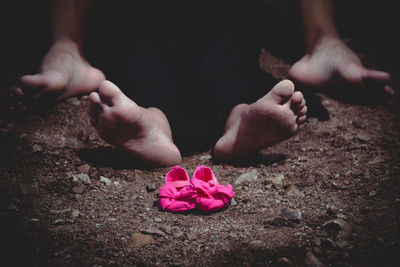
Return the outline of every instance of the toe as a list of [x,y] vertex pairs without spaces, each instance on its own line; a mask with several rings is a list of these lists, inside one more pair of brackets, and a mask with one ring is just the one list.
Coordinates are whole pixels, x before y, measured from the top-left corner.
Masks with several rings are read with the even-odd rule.
[[275,103],[283,104],[287,102],[293,94],[294,90],[294,85],[292,81],[288,80],[284,80],[276,84],[269,93]]
[[121,91],[116,85],[109,81],[103,81],[99,86],[99,90],[98,90],[101,101],[111,106],[113,106],[120,96],[123,95]]
[[303,108],[302,108],[298,111],[296,115],[300,117],[301,116],[302,116],[306,115],[307,111],[307,106],[303,106]]
[[103,105],[101,102],[100,96],[96,92],[92,92],[89,96],[89,101],[88,114],[92,117],[97,117],[99,113],[103,110]]
[[296,109],[297,108],[301,106],[303,102],[304,98],[303,94],[299,91],[295,91],[297,92],[294,92],[291,98],[291,102],[292,108]]
[[303,116],[299,116],[297,119],[297,123],[300,124],[304,123],[306,119],[306,115],[301,115]]
[[292,103],[291,110],[297,115],[298,115],[300,111],[301,112],[306,106],[306,102],[303,98],[300,103],[295,105],[293,104]]
[[90,105],[99,105],[101,104],[101,100],[99,94],[97,92],[94,92],[90,93],[89,97],[88,97]]

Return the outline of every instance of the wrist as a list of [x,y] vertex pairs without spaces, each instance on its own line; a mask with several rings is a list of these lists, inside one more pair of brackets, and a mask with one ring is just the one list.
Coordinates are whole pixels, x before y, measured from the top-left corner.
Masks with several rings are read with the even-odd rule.
[[316,36],[312,39],[307,40],[307,49],[309,52],[314,50],[315,48],[325,44],[331,44],[339,42],[341,42],[341,40],[337,33],[325,33]]
[[81,44],[78,42],[72,39],[72,38],[63,37],[61,38],[54,39],[52,47],[70,51],[75,51],[80,53],[82,49]]

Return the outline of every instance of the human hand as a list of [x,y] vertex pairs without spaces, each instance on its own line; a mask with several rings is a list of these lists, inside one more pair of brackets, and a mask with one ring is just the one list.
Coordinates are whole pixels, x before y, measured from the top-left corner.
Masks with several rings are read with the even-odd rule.
[[332,93],[344,97],[348,96],[355,97],[365,96],[367,94],[386,96],[394,95],[394,89],[390,86],[391,78],[389,73],[364,67],[358,56],[339,39],[335,38],[326,38],[317,42],[311,52],[307,54],[293,65],[289,70],[289,75],[291,79],[304,85],[309,86],[322,93]]
[[81,56],[77,45],[70,41],[62,41],[55,43],[44,57],[39,72],[32,75],[25,75],[20,78],[18,84],[13,87],[10,92],[10,110],[17,110],[24,111],[31,107],[41,106],[43,104],[52,104],[56,102],[67,98],[73,96],[94,91],[98,86],[101,81],[105,80],[104,74],[99,70],[93,67]]

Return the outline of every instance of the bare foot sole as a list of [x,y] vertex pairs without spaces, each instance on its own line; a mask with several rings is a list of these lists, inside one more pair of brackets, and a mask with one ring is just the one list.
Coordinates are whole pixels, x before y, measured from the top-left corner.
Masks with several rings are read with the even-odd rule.
[[92,92],[89,96],[89,114],[91,118],[91,123],[96,129],[99,135],[107,142],[116,147],[133,155],[144,164],[155,167],[170,166],[178,164],[181,160],[181,156],[179,151],[172,141],[172,136],[169,124],[164,114],[158,108],[142,108],[122,93],[118,87],[109,81],[105,81],[100,84],[98,92]]
[[226,124],[223,136],[219,139],[214,148],[214,155],[217,160],[238,160],[256,153],[262,149],[271,146],[288,138],[295,134],[300,124],[304,122],[306,118],[307,107],[303,96],[301,92],[294,92],[294,86],[292,82],[288,80],[284,80],[273,87],[266,95],[250,105],[246,104],[241,104],[235,107],[230,114]]

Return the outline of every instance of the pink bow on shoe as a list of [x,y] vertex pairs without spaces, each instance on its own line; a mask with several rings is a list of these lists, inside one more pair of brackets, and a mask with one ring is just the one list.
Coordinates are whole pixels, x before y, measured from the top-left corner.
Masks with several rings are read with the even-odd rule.
[[228,184],[227,186],[220,185],[215,175],[211,169],[205,166],[198,166],[194,172],[192,181],[191,181],[197,192],[196,202],[201,210],[208,211],[214,211],[220,209],[224,207],[230,202],[234,195],[234,192],[232,188],[232,185]]
[[194,209],[196,205],[197,192],[191,183],[190,178],[185,169],[179,166],[175,166],[166,174],[164,186],[160,190],[159,195],[160,199],[159,201],[162,208],[171,211],[184,211]]

